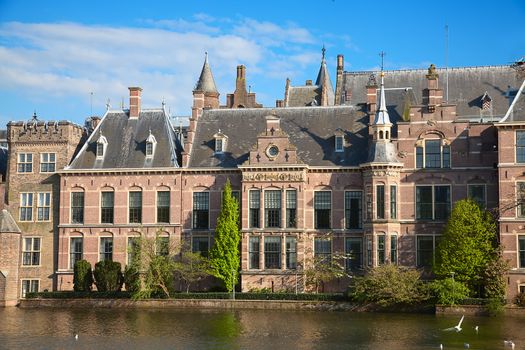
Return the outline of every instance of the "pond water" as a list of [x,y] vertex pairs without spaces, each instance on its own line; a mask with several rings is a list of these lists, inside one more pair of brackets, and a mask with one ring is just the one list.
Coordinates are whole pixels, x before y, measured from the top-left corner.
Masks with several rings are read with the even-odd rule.
[[[464,349],[464,343],[470,343],[470,349],[504,349],[503,339],[512,339],[516,344],[516,349],[525,349],[525,317],[465,317],[462,332],[445,332],[441,329],[456,325],[461,317],[427,315],[304,311],[246,310],[150,309],[146,310],[128,309],[38,309],[0,308],[0,349],[219,349],[401,349],[438,349],[441,343],[445,349]],[[475,325],[479,326],[479,334],[474,331]]]

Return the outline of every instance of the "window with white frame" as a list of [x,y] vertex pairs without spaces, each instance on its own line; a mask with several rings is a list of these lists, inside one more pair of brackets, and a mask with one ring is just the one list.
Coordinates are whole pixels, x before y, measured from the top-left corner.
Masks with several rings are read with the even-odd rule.
[[21,297],[24,298],[26,297],[27,293],[38,293],[39,291],[39,280],[35,279],[23,279],[21,282]]
[[41,153],[40,156],[40,172],[43,173],[54,173],[56,170],[56,154],[54,153]]
[[111,237],[101,237],[100,239],[99,260],[100,261],[112,261],[113,259],[113,238]]
[[451,200],[450,185],[430,185],[428,186],[416,186],[416,219],[421,220],[446,220],[450,214],[451,208]]
[[385,235],[383,234],[377,236],[377,261],[378,265],[382,265],[385,264]]
[[486,206],[486,185],[484,184],[468,184],[467,186],[468,198],[469,198],[476,202],[480,207],[485,208]]
[[41,242],[41,237],[26,237],[23,239],[22,256],[22,266],[40,266]]
[[170,219],[170,191],[158,191],[157,194],[157,222],[160,223],[169,223]]
[[297,226],[297,191],[295,190],[286,190],[286,227],[289,228],[296,228]]
[[314,241],[314,254],[316,263],[327,263],[331,262],[332,248],[332,244],[331,239],[323,237],[316,237]]
[[78,224],[82,224],[84,221],[84,192],[72,192],[71,195],[71,223]]
[[70,269],[74,269],[74,267],[77,261],[79,261],[83,259],[83,237],[71,237],[70,240]]
[[286,269],[296,269],[297,267],[297,237],[293,236],[287,236],[285,241],[286,247]]
[[275,236],[265,236],[264,239],[264,249],[265,269],[281,269],[281,237]]
[[516,133],[516,163],[525,163],[525,130],[517,130]]
[[346,229],[358,229],[362,228],[362,191],[345,191],[345,225]]
[[362,262],[363,250],[363,242],[362,238],[358,237],[346,237],[345,240],[345,252],[346,260],[345,258],[346,266],[346,270],[354,270],[362,268],[363,260]]
[[33,168],[33,154],[31,153],[18,153],[17,161],[17,172],[20,173],[31,173]]
[[264,193],[265,227],[272,228],[276,228],[281,227],[281,190],[265,190]]
[[260,190],[250,190],[249,193],[249,227],[252,228],[260,228]]
[[517,216],[520,217],[525,217],[525,182],[517,182],[516,185],[516,194],[517,212]]
[[107,139],[101,134],[100,135],[96,143],[96,158],[100,159],[104,158],[106,151],[108,143]]
[[385,186],[384,184],[380,184],[376,186],[376,218],[379,219],[385,219]]
[[423,140],[419,141],[416,147],[416,168],[450,168],[450,146],[442,139],[431,139],[427,140]]
[[112,191],[104,191],[106,192],[101,192],[101,223],[113,223],[114,221],[114,192]]
[[366,239],[367,249],[367,266],[372,266],[372,239],[371,237],[367,237]]
[[193,229],[209,229],[209,192],[193,192]]
[[397,219],[397,186],[395,185],[391,185],[390,188],[390,218],[393,219]]
[[213,135],[215,143],[215,150],[214,148],[215,153],[224,153],[226,150],[228,137],[219,130],[219,132]]
[[249,269],[260,269],[260,260],[259,256],[260,252],[260,237],[258,236],[250,236],[249,239],[249,245],[248,249],[249,257]]
[[155,151],[157,143],[157,141],[156,140],[150,129],[148,138],[146,140],[146,145],[145,152],[146,158],[150,158],[154,156]]
[[24,193],[20,193],[20,204],[19,221],[32,221],[33,219],[32,214],[33,216],[33,193],[26,193],[22,192]]
[[37,193],[37,221],[49,221],[50,219],[51,197],[51,193],[49,192],[45,192],[41,193]]
[[519,268],[525,268],[525,236],[519,236],[518,239],[518,246],[519,264]]
[[343,152],[344,150],[344,137],[341,135],[336,135],[335,138],[335,151],[338,152]]
[[315,191],[314,194],[314,227],[317,229],[329,229],[331,226],[331,191]]
[[142,221],[142,191],[130,191],[129,194],[129,223],[141,223]]
[[397,264],[398,256],[398,244],[397,235],[391,235],[390,238],[390,263],[395,264]]

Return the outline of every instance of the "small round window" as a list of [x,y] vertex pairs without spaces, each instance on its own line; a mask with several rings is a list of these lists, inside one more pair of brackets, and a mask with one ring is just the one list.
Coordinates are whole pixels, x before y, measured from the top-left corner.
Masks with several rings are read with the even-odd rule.
[[276,157],[278,155],[279,151],[278,147],[274,145],[272,145],[267,149],[267,153],[269,157]]

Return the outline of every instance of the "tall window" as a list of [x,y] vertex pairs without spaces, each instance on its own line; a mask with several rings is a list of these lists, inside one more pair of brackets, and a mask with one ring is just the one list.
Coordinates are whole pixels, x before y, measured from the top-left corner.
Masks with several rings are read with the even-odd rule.
[[416,168],[450,168],[450,146],[446,145],[442,145],[443,143],[441,139],[436,140],[425,140],[424,146],[416,146]]
[[286,227],[289,228],[296,228],[297,226],[297,191],[295,190],[287,190],[286,193]]
[[18,173],[31,173],[32,171],[33,159],[33,155],[30,153],[20,153],[18,154],[18,158],[17,169]]
[[100,240],[99,261],[111,261],[113,258],[113,238],[111,237],[101,237]]
[[25,298],[27,293],[35,293],[39,292],[39,280],[33,279],[24,279],[23,281],[22,279],[21,294],[21,298]]
[[249,223],[250,223],[249,227],[252,228],[260,228],[260,191],[258,190],[250,190],[249,193]]
[[338,152],[343,152],[344,150],[343,145],[344,147],[344,142],[343,136],[336,135],[335,138],[335,151]]
[[315,229],[329,229],[331,226],[331,191],[316,191],[314,194],[314,203]]
[[157,222],[160,223],[169,223],[170,219],[169,217],[170,211],[170,192],[168,191],[158,191],[157,194]]
[[84,192],[72,192],[71,195],[71,222],[75,224],[80,224],[84,222]]
[[518,206],[517,207],[518,213],[518,217],[525,217],[525,182],[518,182],[516,183],[517,189],[516,198]]
[[54,153],[41,153],[40,156],[40,172],[43,173],[54,173],[56,169],[56,154]]
[[331,262],[331,240],[326,238],[315,238],[314,243],[314,254],[316,262],[321,263],[327,263]]
[[468,197],[473,200],[479,205],[483,208],[486,207],[486,185],[482,184],[469,184],[468,186],[467,184],[468,193]]
[[209,192],[193,192],[193,229],[209,229]]
[[152,142],[146,142],[146,157],[152,157],[153,155],[153,150],[154,146]]
[[295,237],[286,237],[286,269],[296,269],[297,267],[297,238]]
[[104,156],[104,152],[105,146],[103,143],[97,143],[96,148],[96,157],[98,158],[102,158]]
[[37,204],[37,220],[40,221],[49,221],[50,219],[51,192],[45,192],[43,193],[38,193]]
[[129,223],[141,223],[142,221],[142,192],[140,191],[132,191],[130,192],[129,193]]
[[435,249],[439,241],[440,237],[431,235],[418,235],[417,238],[417,267],[432,267],[434,260]]
[[192,239],[192,252],[196,253],[200,253],[203,257],[208,257],[209,251],[209,239],[206,235],[206,237],[200,236],[193,236]]
[[169,236],[159,236],[156,241],[156,255],[161,256],[168,256],[169,254]]
[[373,219],[372,218],[372,203],[373,205],[372,196],[373,192],[372,191],[372,186],[366,186],[365,201],[366,199],[366,218],[369,220]]
[[362,238],[353,237],[349,237],[345,239],[346,270],[354,270],[362,268]]
[[70,240],[70,269],[74,268],[76,262],[83,259],[83,238],[81,237],[72,237]]
[[22,265],[27,266],[36,266],[40,265],[41,242],[41,238],[37,237],[27,237],[23,239],[23,249],[22,253],[23,257]]
[[345,191],[345,225],[347,229],[358,229],[362,228],[362,191]]
[[250,236],[249,239],[249,269],[259,269],[260,267],[259,259],[260,247],[260,238],[257,236]]
[[372,266],[372,239],[371,237],[367,237],[366,241],[367,247],[367,266]]
[[395,185],[391,185],[390,188],[390,218],[393,219],[397,219],[397,186]]
[[525,163],[525,130],[517,130],[516,133],[516,162],[519,163]]
[[265,227],[281,227],[281,190],[265,190],[264,193],[265,222]]
[[391,235],[390,238],[390,262],[393,264],[397,264],[398,251],[397,242],[397,236],[395,235]]
[[451,202],[450,195],[450,185],[439,185],[434,186],[416,186],[416,219],[421,220],[443,220],[447,219],[450,213]]
[[215,141],[215,152],[218,153],[222,153],[223,151],[223,139],[221,138],[216,138]]
[[264,237],[264,247],[265,269],[281,269],[281,237],[269,236]]
[[20,221],[32,221],[33,207],[33,193],[21,193],[20,196]]
[[521,268],[525,268],[525,236],[519,236],[519,267]]
[[139,256],[140,250],[140,237],[128,237],[127,254],[127,264],[130,265],[136,262]]
[[385,186],[383,185],[377,185],[376,188],[376,218],[379,219],[385,219]]
[[378,239],[377,244],[377,254],[378,264],[381,265],[385,263],[385,235],[380,235],[376,238]]
[[114,192],[110,191],[112,192],[101,192],[101,223],[113,223],[114,221]]

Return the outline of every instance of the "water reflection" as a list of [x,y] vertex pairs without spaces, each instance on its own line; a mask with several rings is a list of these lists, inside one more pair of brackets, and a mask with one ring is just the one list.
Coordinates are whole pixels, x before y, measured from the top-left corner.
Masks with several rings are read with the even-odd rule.
[[[445,316],[394,314],[366,314],[339,312],[292,312],[271,310],[163,310],[81,309],[29,309],[8,308],[0,310],[0,349],[145,349],[296,349],[305,350],[328,349],[438,349],[441,342],[448,349],[462,349],[464,343],[469,343],[472,349],[503,349],[503,339],[512,339],[520,349],[525,343],[525,317],[478,318],[466,316],[460,333],[441,331],[458,323],[459,317]],[[479,334],[474,331],[475,325],[479,326]],[[78,332],[79,340],[75,342],[74,335]]]

